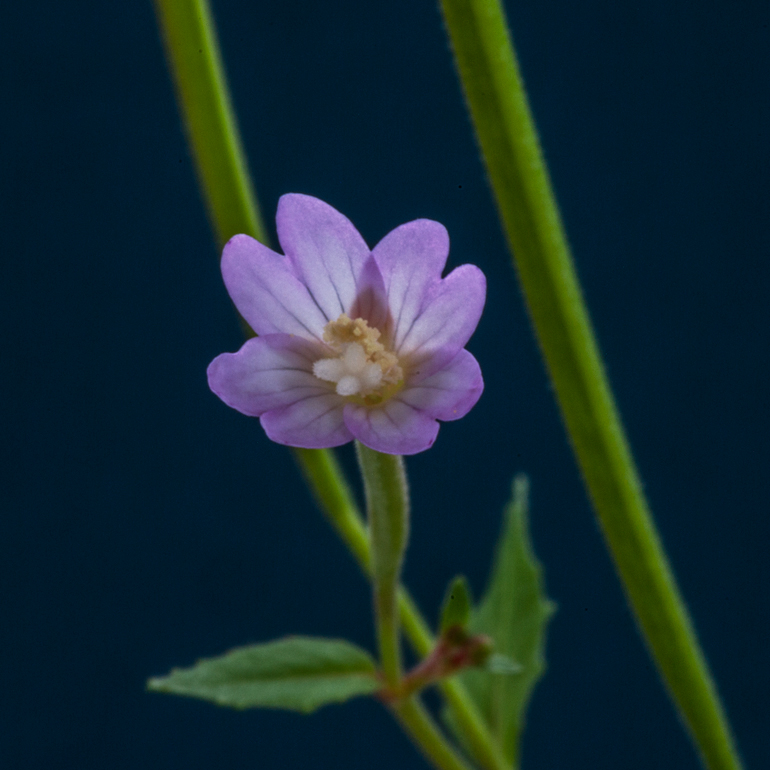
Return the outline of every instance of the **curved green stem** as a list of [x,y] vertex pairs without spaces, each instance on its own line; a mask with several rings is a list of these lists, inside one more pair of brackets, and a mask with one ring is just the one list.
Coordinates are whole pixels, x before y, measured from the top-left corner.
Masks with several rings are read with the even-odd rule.
[[726,717],[649,511],[607,379],[587,313],[542,155],[501,5],[497,0],[440,0],[472,119],[530,312],[572,443],[598,518],[627,595],[660,672],[708,768],[736,770],[740,765]]

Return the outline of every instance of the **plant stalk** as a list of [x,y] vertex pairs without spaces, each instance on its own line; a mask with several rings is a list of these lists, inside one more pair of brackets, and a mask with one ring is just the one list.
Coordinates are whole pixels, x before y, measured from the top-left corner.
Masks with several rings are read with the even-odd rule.
[[605,373],[583,298],[542,154],[501,4],[498,0],[440,0],[461,81],[483,157],[533,323],[573,447],[602,530],[628,598],[652,656],[706,767],[712,770],[738,770],[740,763],[722,705],[653,521]]
[[392,705],[391,709],[404,729],[427,759],[442,770],[471,770],[470,766],[464,760],[445,739],[428,712],[416,696],[411,696]]
[[249,173],[228,87],[214,23],[209,4],[206,0],[155,0],[156,13],[161,31],[200,185],[212,225],[220,248],[235,234],[246,233],[265,243],[266,236]]
[[399,691],[402,677],[398,601],[398,590],[409,530],[409,494],[403,457],[377,452],[356,441],[356,452],[364,485],[368,526],[370,537],[371,566],[376,625],[381,664],[386,684],[393,691]]

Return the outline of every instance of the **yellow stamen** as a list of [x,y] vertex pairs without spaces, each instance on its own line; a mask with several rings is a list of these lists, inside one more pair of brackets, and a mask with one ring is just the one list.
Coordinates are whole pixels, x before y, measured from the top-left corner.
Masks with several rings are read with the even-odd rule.
[[324,329],[323,340],[339,355],[333,358],[324,358],[314,363],[313,372],[319,379],[337,383],[338,395],[359,397],[368,405],[376,404],[391,396],[402,383],[404,375],[396,355],[387,349],[380,340],[381,334],[377,328],[370,327],[365,319],[360,318],[352,319],[344,312],[339,318],[328,323]]

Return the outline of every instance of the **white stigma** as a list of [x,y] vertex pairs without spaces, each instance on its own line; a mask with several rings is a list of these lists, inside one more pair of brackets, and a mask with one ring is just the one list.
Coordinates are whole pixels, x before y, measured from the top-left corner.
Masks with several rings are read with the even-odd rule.
[[396,354],[386,348],[384,343],[380,341],[381,333],[379,329],[369,326],[366,320],[361,318],[352,319],[344,313],[324,326],[323,339],[333,356],[317,360],[311,369],[316,378],[336,384],[336,393],[343,397],[354,397],[368,405],[375,405],[392,396],[403,384],[404,374]]
[[313,374],[319,379],[336,383],[336,392],[342,396],[364,395],[374,390],[383,382],[383,371],[381,365],[369,361],[363,346],[356,342],[342,344],[342,355],[338,358],[320,359],[313,364]]

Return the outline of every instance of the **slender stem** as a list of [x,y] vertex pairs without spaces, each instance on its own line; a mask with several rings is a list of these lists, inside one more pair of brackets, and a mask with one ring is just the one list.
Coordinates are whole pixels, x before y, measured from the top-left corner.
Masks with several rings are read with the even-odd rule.
[[391,585],[375,584],[374,591],[376,624],[381,666],[385,681],[389,687],[399,688],[402,677],[399,620],[396,594]]
[[[302,464],[302,468],[321,508],[334,528],[352,553],[364,573],[371,577],[371,563],[368,534],[348,487],[344,481],[330,474],[325,476],[324,469],[328,464],[337,467],[333,453],[321,454],[314,450],[296,450],[296,455]],[[459,728],[478,761],[489,770],[511,770],[476,705],[461,682],[456,677],[441,681],[439,686],[447,702],[451,706]],[[436,642],[428,624],[407,589],[402,586],[398,593],[399,612],[404,631],[414,651],[423,657],[429,654]]]
[[470,770],[470,766],[465,761],[446,740],[425,708],[416,696],[412,696],[396,703],[390,707],[399,721],[429,761],[442,770]]
[[[200,185],[218,241],[222,245],[234,234],[246,232],[267,245],[267,238],[248,171],[219,48],[214,20],[207,0],[155,0],[156,11],[176,89],[180,108],[195,162]],[[356,511],[346,483],[332,453],[324,450],[297,450],[296,457],[315,493],[325,510],[329,505],[351,511]],[[369,550],[367,545],[362,553],[362,529],[357,538],[354,524],[345,539],[354,549],[358,559]]]
[[155,0],[156,10],[196,166],[200,184],[220,247],[235,234],[246,233],[264,242],[265,234],[248,170],[227,84],[212,14],[207,0]]
[[741,767],[728,724],[703,655],[650,514],[605,373],[583,299],[542,155],[501,5],[497,0],[440,0],[473,122],[531,315],[571,440],[597,515],[626,592],[652,654],[706,766],[714,770]]
[[[222,244],[235,233],[247,233],[268,244],[245,163],[210,9],[206,0],[179,2],[175,0],[154,0],[167,55],[177,88],[180,109],[198,170],[198,178],[218,240]],[[368,533],[333,453],[326,450],[300,450],[293,452],[321,508],[355,558],[366,575],[372,574]],[[487,770],[509,770],[475,704],[459,680],[447,680],[441,684],[442,691],[454,710],[459,728]],[[405,632],[416,652],[424,657],[435,642],[428,625],[408,592],[402,586],[398,595],[399,609]]]
[[[176,87],[179,106],[195,162],[200,186],[218,241],[222,246],[233,234],[244,233],[251,235],[267,245],[268,241],[247,166],[221,56],[213,17],[208,0],[155,0],[156,13],[170,67]],[[344,538],[359,560],[368,552],[368,545],[363,545],[366,535],[345,481],[332,453],[325,450],[296,450],[295,456],[323,508],[353,512],[355,520],[349,527]]]
[[381,664],[386,683],[392,690],[398,690],[401,680],[400,638],[398,604],[398,589],[405,550],[408,539],[409,497],[404,462],[401,456],[379,453],[356,441],[356,452],[364,484],[370,539],[371,569],[374,594],[375,615]]

